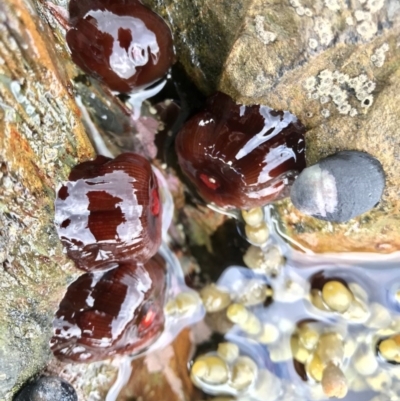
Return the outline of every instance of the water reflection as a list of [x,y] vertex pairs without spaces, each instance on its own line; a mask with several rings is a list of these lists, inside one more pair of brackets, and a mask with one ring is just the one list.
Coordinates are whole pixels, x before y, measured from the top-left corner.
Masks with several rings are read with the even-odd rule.
[[269,240],[260,247],[252,246],[244,259],[249,267],[233,266],[225,270],[213,288],[213,292],[200,293],[209,314],[223,312],[233,325],[225,335],[225,343],[220,344],[214,351],[196,358],[191,369],[191,380],[206,393],[216,396],[228,394],[241,401],[288,400],[323,400],[334,396],[348,401],[371,400],[400,400],[400,394],[400,324],[400,272],[398,268],[399,255],[351,254],[332,254],[316,255],[309,251],[301,252],[294,250],[279,234],[279,228],[270,208],[265,208],[265,219],[270,231]]

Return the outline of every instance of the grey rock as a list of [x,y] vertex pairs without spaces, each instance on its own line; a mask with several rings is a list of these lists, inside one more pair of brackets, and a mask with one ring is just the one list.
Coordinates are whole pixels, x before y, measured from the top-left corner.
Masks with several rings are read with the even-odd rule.
[[73,387],[67,382],[57,377],[42,377],[36,381],[25,386],[19,394],[15,397],[15,401],[78,401],[77,395]]
[[302,212],[319,219],[334,222],[345,222],[370,210],[379,203],[385,186],[385,175],[380,162],[367,153],[356,151],[342,151],[321,160],[316,164],[305,169],[299,176],[293,185],[290,194],[293,205]]

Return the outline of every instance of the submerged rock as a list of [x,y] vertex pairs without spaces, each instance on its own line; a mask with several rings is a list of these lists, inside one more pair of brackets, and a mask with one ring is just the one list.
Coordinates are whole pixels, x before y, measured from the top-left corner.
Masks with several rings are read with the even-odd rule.
[[316,164],[305,169],[299,176],[292,187],[290,197],[295,207],[304,213],[322,220],[334,222],[345,222],[371,209],[379,203],[385,186],[385,176],[382,166],[378,160],[366,153],[357,151],[342,151],[323,159]]

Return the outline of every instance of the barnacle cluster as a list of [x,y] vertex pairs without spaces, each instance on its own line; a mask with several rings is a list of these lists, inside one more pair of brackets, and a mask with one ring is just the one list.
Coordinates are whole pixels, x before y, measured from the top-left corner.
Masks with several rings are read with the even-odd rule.
[[354,13],[355,20],[357,21],[356,31],[362,38],[366,40],[370,40],[377,31],[378,27],[375,14],[379,13],[379,11],[383,8],[385,1],[383,0],[368,0],[360,2],[362,4],[362,8],[356,10]]
[[[321,114],[325,117],[329,117],[331,113],[328,107],[331,102],[340,114],[347,115],[354,117],[359,113],[362,108],[367,109],[373,104],[373,92],[376,87],[376,83],[372,80],[368,79],[367,75],[363,74],[353,77],[339,71],[323,70],[316,77],[310,76],[302,85],[308,93],[308,97],[313,100],[319,100],[322,106]],[[361,109],[357,108],[354,97],[360,103]]]
[[383,43],[382,45],[375,49],[374,53],[371,55],[370,59],[374,66],[378,68],[382,67],[385,61],[386,57],[386,53],[387,53],[389,49],[389,45],[387,43]]
[[289,0],[290,4],[295,10],[298,16],[306,16],[311,17],[313,14],[312,10],[308,7],[304,7],[300,0]]

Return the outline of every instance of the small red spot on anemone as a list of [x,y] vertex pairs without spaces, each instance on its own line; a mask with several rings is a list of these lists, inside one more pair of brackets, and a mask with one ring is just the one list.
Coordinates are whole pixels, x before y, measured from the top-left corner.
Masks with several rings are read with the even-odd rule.
[[265,106],[250,106],[238,105],[228,95],[218,92],[207,100],[204,109],[186,122],[176,138],[176,148],[179,163],[183,171],[196,187],[200,195],[207,201],[222,207],[247,209],[263,205],[287,195],[286,187],[290,185],[297,174],[305,168],[305,144],[304,137],[305,129],[295,116],[287,111],[277,111]]
[[146,307],[146,312],[139,325],[139,332],[143,332],[149,329],[153,323],[157,316],[157,314],[153,305]]
[[129,92],[137,88],[145,87],[164,76],[174,61],[174,55],[171,31],[163,19],[155,13],[136,0],[71,0],[69,5],[71,29],[67,32],[66,39],[71,52],[73,61],[87,73],[94,76],[103,82],[112,90],[123,92]]
[[161,204],[159,192],[157,188],[153,188],[151,191],[151,197],[150,195],[151,203],[151,211],[154,216],[158,216],[160,212],[161,208]]
[[161,243],[162,206],[159,197],[157,180],[148,161],[141,156],[133,153],[126,153],[118,156],[114,160],[101,156],[92,161],[82,163],[74,167],[70,174],[69,181],[62,186],[55,205],[55,222],[58,233],[67,250],[68,256],[74,260],[79,268],[88,271],[95,269],[102,268],[105,263],[133,259],[141,262],[145,262],[156,253]]
[[103,272],[87,273],[83,275],[70,285],[55,315],[53,323],[53,336],[50,342],[51,349],[56,357],[62,361],[82,363],[103,360],[117,354],[136,354],[142,352],[155,341],[164,329],[164,308],[166,285],[166,268],[165,261],[160,255],[156,255],[146,263],[129,262],[109,264],[109,270]]
[[216,179],[207,175],[203,173],[202,172],[199,176],[200,180],[209,188],[212,190],[215,190],[220,186]]

